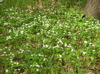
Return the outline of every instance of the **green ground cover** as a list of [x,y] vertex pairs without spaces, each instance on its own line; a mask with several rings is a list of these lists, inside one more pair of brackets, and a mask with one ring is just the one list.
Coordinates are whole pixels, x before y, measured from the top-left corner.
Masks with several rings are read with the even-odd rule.
[[70,7],[69,8],[62,4],[57,4],[59,5],[49,7],[47,8],[34,8],[36,7],[31,8],[31,6],[25,9],[21,9],[18,7],[13,7],[5,8],[1,11],[2,13],[0,21],[0,72],[4,74],[83,74],[91,72],[97,73],[99,74],[100,70],[100,25],[98,22],[98,20],[94,20],[90,19],[91,20],[82,19],[83,13],[82,15],[82,11],[79,7],[75,6],[74,8]]

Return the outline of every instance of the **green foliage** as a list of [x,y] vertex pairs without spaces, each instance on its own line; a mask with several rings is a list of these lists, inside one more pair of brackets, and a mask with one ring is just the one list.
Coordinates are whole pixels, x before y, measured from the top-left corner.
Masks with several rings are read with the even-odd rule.
[[76,8],[66,8],[66,6],[61,4],[54,7],[50,7],[46,9],[33,8],[32,10],[27,10],[29,9],[24,10],[20,10],[19,11],[17,7],[13,7],[5,9],[4,9],[2,14],[6,14],[1,17],[0,22],[0,72],[4,74],[22,74],[20,73],[27,74],[42,74],[67,74],[65,73],[71,74],[78,73],[82,74],[87,73],[92,71],[90,70],[96,70],[94,71],[99,72],[99,67],[100,59],[99,61],[100,55],[100,25],[97,20],[89,20],[83,19],[81,18],[83,14],[82,13],[78,7]]
[[[9,0],[11,1],[7,0],[3,0],[0,5],[0,9],[2,9],[14,7],[18,7],[19,11],[21,9],[26,9],[30,8],[30,9],[35,7],[39,8],[43,8],[44,9],[48,7],[54,7],[61,4],[66,5],[66,7],[73,7],[78,6],[83,7],[85,4],[86,0],[16,0],[18,1],[14,0]],[[1,5],[2,5],[2,6],[1,7]]]

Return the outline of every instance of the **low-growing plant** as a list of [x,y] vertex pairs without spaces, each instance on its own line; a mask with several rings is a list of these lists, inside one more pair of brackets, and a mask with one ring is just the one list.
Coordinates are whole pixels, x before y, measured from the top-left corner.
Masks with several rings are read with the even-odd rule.
[[0,20],[0,26],[1,24],[0,31],[0,63],[0,72],[6,74],[22,74],[20,73],[27,74],[32,74],[30,73],[37,74],[78,74],[76,73],[84,74],[92,71],[99,74],[100,52],[100,25],[97,20],[88,20],[80,18],[84,15],[80,11],[73,8],[68,9],[66,6],[61,5],[59,8],[59,5],[54,8],[44,9],[43,10],[39,9],[33,9],[29,12],[28,10],[22,11],[24,10],[17,11],[17,6],[15,9],[14,7],[3,10],[4,12],[7,16],[2,16]]

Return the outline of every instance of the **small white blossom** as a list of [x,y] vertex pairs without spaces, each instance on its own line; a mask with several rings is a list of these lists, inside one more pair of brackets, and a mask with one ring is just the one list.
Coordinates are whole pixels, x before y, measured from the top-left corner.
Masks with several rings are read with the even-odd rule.
[[45,24],[45,26],[49,27],[49,24]]
[[38,54],[38,56],[42,56],[44,55]]
[[8,72],[8,69],[6,69],[5,72]]
[[59,45],[57,45],[52,48],[59,48]]
[[14,62],[14,64],[18,65],[19,63],[18,62]]
[[84,43],[87,43],[87,41],[84,41]]
[[43,47],[48,48],[50,46],[46,45],[43,45]]
[[12,9],[9,10],[12,11]]
[[56,43],[60,43],[63,44],[62,40],[58,39],[60,40]]
[[46,61],[47,59],[48,58],[44,58],[43,61]]
[[76,40],[75,36],[74,39],[75,40]]
[[23,49],[19,49],[21,54],[22,53],[25,51]]
[[9,31],[10,34],[11,30],[11,28]]
[[79,59],[79,57],[76,58]]
[[14,71],[17,71],[17,69],[14,69]]
[[71,49],[71,52],[75,51],[73,50],[75,49]]
[[7,48],[7,46],[4,47]]
[[64,46],[67,47],[67,43],[65,43]]
[[71,35],[71,32],[68,32],[68,35]]
[[7,40],[11,39],[11,36],[7,36],[6,39]]
[[87,52],[83,52],[84,56]]
[[91,45],[93,43],[88,43]]
[[30,67],[34,67],[34,65],[30,65]]
[[93,57],[90,57],[91,60],[93,60]]
[[1,52],[3,50],[1,49],[0,49]]
[[61,58],[62,58],[62,55],[57,55]]
[[16,66],[17,65],[20,63],[16,62]]
[[39,71],[39,69],[36,69],[36,71]]
[[23,31],[19,32],[22,34],[25,32]]
[[6,54],[6,52],[2,52],[5,54]]
[[27,26],[30,28],[32,26]]
[[94,43],[92,46],[95,47]]
[[95,26],[97,27],[94,28],[99,29],[100,27]]
[[30,55],[33,56],[33,54]]
[[92,51],[95,52],[95,50]]
[[15,36],[18,36],[18,32],[14,33],[17,35]]
[[40,33],[37,33],[38,36]]
[[67,47],[72,47],[70,43]]
[[39,65],[34,65],[39,68],[41,66]]
[[20,69],[17,70],[20,71]]
[[5,21],[4,25],[8,25],[10,23],[6,22]]

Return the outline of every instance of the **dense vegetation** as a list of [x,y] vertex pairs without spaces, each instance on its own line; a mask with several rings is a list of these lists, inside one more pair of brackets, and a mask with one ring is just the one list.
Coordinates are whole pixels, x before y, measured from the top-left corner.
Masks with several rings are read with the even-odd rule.
[[46,0],[41,1],[39,0],[35,1],[31,0],[5,0],[1,3],[0,8],[1,8],[0,13],[1,11],[0,20],[0,70],[1,74],[87,74],[95,73],[99,74],[100,72],[100,25],[97,20],[91,20],[93,19],[85,20],[87,19],[82,19],[83,13],[83,7],[85,3],[85,1],[77,0],[57,0],[55,1],[53,0],[49,2]]

